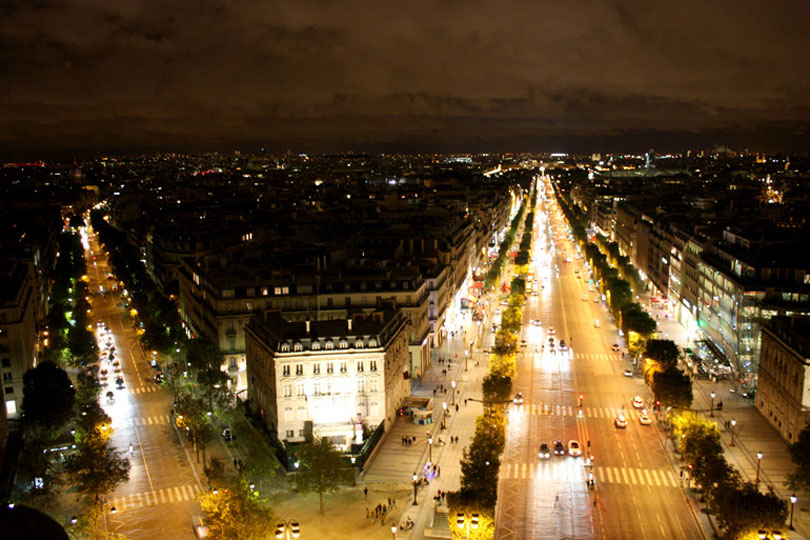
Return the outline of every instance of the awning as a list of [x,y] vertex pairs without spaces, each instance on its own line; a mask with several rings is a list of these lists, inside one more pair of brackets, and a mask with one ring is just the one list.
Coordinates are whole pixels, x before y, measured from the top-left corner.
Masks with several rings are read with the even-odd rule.
[[482,288],[483,286],[483,282],[477,281],[478,282],[473,282],[470,286],[470,288]]

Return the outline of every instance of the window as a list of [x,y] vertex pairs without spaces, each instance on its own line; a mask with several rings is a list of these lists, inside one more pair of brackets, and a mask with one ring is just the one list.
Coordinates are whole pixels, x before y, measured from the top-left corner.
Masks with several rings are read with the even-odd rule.
[[305,430],[303,429],[299,429],[298,433],[299,437],[304,437],[305,435]]
[[235,351],[235,338],[230,338],[228,339],[229,345],[229,351],[230,353],[234,353]]
[[346,373],[347,371],[347,363],[345,362],[341,362],[340,365],[340,373]]
[[321,383],[318,381],[313,383],[313,394],[316,396],[320,396],[321,394]]
[[253,310],[253,306],[252,302],[246,302],[246,311],[251,311]]
[[365,391],[365,379],[359,379],[358,382],[358,393],[364,393]]
[[317,375],[320,374],[320,363],[314,363],[313,366],[313,374]]
[[377,347],[377,343],[376,339],[373,338],[369,340],[369,347],[373,347],[371,348]]
[[362,340],[361,339],[357,339],[354,344],[356,348],[363,348],[364,346],[364,344]]
[[289,287],[284,286],[286,287],[275,287],[274,290],[274,294],[277,295],[285,295],[289,294]]
[[300,343],[295,343],[293,347],[294,352],[301,352],[303,348],[302,344]]
[[305,386],[303,381],[298,381],[300,382],[296,382],[296,395],[299,396],[304,396],[305,394]]
[[14,390],[13,387],[6,387],[5,389],[5,393],[8,394],[13,394]]
[[265,287],[261,289],[261,292],[262,296],[268,296],[269,294],[269,289]]
[[333,308],[333,300],[330,296],[330,298],[327,298],[327,308],[329,309]]
[[370,379],[369,384],[369,392],[374,393],[378,391],[377,379]]
[[345,340],[341,340],[339,343],[339,348],[342,349],[347,349],[348,347],[348,342]]
[[290,350],[289,344],[285,344],[287,343],[281,345],[281,352],[289,352]]
[[303,375],[303,364],[299,363],[300,364],[296,364],[296,375],[301,376],[299,375]]
[[294,430],[287,430],[286,433],[286,437],[289,438],[293,438],[294,436]]
[[370,371],[377,371],[377,364],[376,360],[371,360],[370,363]]
[[300,421],[305,421],[306,419],[306,408],[303,406],[299,406],[297,410],[297,420]]
[[345,307],[347,308],[351,307],[351,298],[349,297],[345,297]]
[[222,297],[225,298],[234,298],[235,296],[235,290],[233,289],[224,289],[226,290],[222,290]]
[[319,350],[321,349],[321,345],[319,341],[314,341],[312,344],[312,350]]
[[294,418],[293,415],[293,409],[290,407],[286,407],[284,411],[284,421],[287,422],[292,422]]
[[334,347],[334,345],[332,341],[327,341],[325,344],[325,349],[328,350],[332,350]]
[[330,374],[334,372],[334,363],[332,362],[328,362],[327,365],[326,371]]
[[11,367],[10,366],[10,359],[8,358],[3,358],[2,361],[2,367],[7,368]]
[[357,364],[357,371],[359,372],[363,372],[364,370],[364,362],[362,361],[358,361]]
[[286,377],[290,376],[290,365],[284,365],[282,368],[282,375]]
[[290,384],[286,384],[284,385],[283,386],[283,397],[291,397],[292,395],[292,388]]

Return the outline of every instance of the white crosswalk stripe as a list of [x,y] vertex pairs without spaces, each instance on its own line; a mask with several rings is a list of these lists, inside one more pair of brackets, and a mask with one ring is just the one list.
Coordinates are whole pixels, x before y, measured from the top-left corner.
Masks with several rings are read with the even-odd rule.
[[[517,410],[524,414],[539,416],[578,416],[579,410],[578,406],[568,405],[550,404],[529,404],[519,407]],[[583,407],[582,411],[585,418],[614,419],[621,414],[629,420],[637,420],[641,411],[630,407],[621,408],[611,407]],[[652,418],[653,412],[647,412]]]
[[111,506],[115,506],[117,511],[123,511],[129,509],[148,507],[164,504],[187,501],[195,499],[201,491],[196,485],[185,485],[183,486],[166,488],[154,491],[150,491],[133,494],[126,496],[114,498],[109,501]]
[[143,386],[139,387],[131,388],[130,391],[136,394],[140,394],[156,392],[159,388],[159,387],[155,385],[156,386]]
[[[507,480],[525,480],[532,479],[540,481],[555,481],[584,482],[587,476],[584,467],[555,464],[552,460],[551,462],[528,463],[506,463],[501,467],[500,478]],[[651,469],[605,466],[596,466],[594,472],[597,480],[603,483],[636,486],[665,487],[678,487],[678,481],[675,475],[670,471]]]
[[132,425],[139,426],[148,426],[167,425],[171,425],[171,420],[169,415],[156,415],[158,416],[140,417],[131,419]]

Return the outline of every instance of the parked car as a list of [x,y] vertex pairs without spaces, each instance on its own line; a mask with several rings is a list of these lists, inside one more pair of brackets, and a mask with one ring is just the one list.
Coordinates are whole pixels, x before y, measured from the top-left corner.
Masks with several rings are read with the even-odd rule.
[[229,427],[225,427],[222,432],[222,436],[224,440],[229,442],[234,440],[234,437]]

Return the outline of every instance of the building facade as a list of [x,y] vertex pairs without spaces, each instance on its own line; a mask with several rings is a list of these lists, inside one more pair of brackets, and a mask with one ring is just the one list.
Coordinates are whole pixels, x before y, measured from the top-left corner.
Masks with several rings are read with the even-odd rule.
[[19,415],[23,397],[23,374],[36,365],[36,292],[32,264],[18,261],[0,261],[0,331],[0,367],[5,409],[8,418],[14,418]]
[[246,327],[248,396],[262,414],[267,426],[281,441],[304,442],[316,437],[326,437],[334,444],[348,451],[353,444],[362,444],[364,431],[374,430],[382,423],[387,431],[395,420],[399,408],[410,394],[410,382],[408,340],[410,323],[403,311],[392,305],[365,315],[357,314],[350,319],[291,322],[272,312],[254,317]]
[[761,354],[759,366],[757,394],[755,398],[756,406],[765,419],[790,443],[796,442],[799,433],[810,421],[810,318],[777,316],[772,318],[762,329]]

